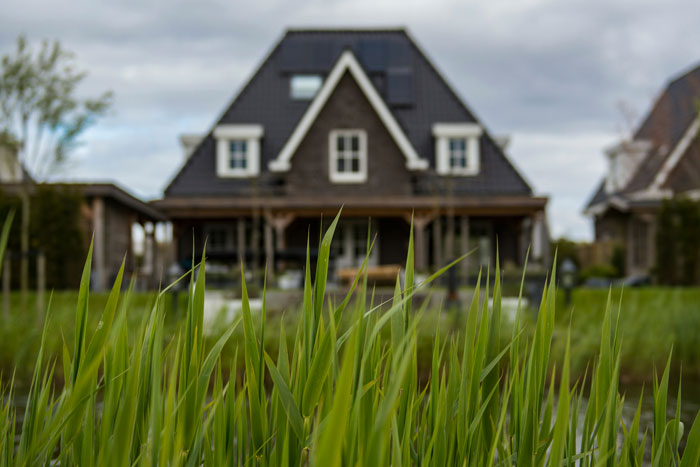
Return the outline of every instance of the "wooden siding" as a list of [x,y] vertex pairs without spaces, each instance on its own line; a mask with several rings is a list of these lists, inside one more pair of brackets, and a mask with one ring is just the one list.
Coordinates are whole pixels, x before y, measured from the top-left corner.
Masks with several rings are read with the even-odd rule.
[[[287,193],[291,195],[312,194],[316,195],[355,196],[410,195],[412,191],[411,182],[411,174],[405,167],[406,161],[404,156],[351,75],[346,72],[292,158],[290,171],[286,175]],[[329,181],[329,132],[335,129],[364,129],[367,133],[367,182],[338,184]]]

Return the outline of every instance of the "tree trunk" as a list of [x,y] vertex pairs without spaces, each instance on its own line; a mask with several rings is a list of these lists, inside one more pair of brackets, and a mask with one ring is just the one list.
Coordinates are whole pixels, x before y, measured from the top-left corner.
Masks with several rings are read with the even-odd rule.
[[26,310],[27,302],[27,297],[29,277],[29,237],[30,215],[30,196],[28,184],[24,183],[20,194],[22,206],[21,233],[20,232],[21,247],[20,274],[21,306],[22,311]]

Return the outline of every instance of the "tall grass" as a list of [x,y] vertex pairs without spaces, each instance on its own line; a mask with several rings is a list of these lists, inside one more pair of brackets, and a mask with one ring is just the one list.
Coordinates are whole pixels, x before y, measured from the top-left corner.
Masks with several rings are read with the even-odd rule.
[[[568,337],[562,367],[551,371],[551,353],[555,319],[555,274],[546,286],[533,335],[522,334],[519,315],[507,346],[500,345],[500,274],[497,269],[495,283],[476,286],[461,338],[434,339],[429,382],[421,384],[418,377],[417,327],[425,310],[411,303],[417,289],[427,286],[451,264],[419,285],[413,285],[413,239],[409,243],[404,284],[397,281],[392,303],[376,304],[366,298],[366,279],[358,275],[344,300],[333,304],[324,299],[330,246],[337,218],[322,238],[314,280],[307,255],[303,310],[290,347],[282,325],[277,355],[265,352],[266,317],[264,299],[260,320],[253,320],[244,279],[242,289],[243,311],[214,344],[205,348],[202,331],[205,284],[205,260],[181,280],[190,281],[186,316],[172,339],[164,334],[164,289],[134,335],[126,330],[132,290],[122,293],[122,273],[117,278],[96,328],[89,329],[88,302],[91,250],[84,269],[76,308],[74,342],[63,344],[64,387],[57,391],[52,385],[55,364],[40,347],[24,414],[15,411],[13,379],[6,377],[0,385],[0,465],[324,465],[478,465],[558,466],[641,465],[647,455],[653,465],[697,466],[700,461],[700,421],[692,425],[682,457],[679,448],[684,431],[677,406],[675,416],[667,420],[668,367],[653,386],[654,424],[647,434],[640,425],[640,408],[631,424],[624,424],[621,415],[624,399],[617,390],[622,340],[616,315],[609,300],[601,327],[600,348],[587,379],[570,381],[570,345]],[[239,325],[244,335],[240,348],[244,370],[242,379],[227,378],[222,369],[221,350]],[[53,333],[50,307],[42,335]],[[238,358],[234,355],[231,375],[235,375]]]

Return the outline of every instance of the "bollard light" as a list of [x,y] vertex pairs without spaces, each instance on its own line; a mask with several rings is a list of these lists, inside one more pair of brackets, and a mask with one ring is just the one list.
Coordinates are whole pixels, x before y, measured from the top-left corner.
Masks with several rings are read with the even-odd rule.
[[562,279],[561,285],[564,289],[566,298],[566,304],[570,306],[571,300],[571,295],[572,291],[575,286],[578,272],[576,264],[569,258],[565,258],[560,267],[560,272]]

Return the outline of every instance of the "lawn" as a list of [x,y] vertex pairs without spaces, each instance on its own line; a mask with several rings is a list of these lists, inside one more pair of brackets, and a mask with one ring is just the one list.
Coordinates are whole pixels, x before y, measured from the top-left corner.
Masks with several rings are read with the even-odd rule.
[[[578,289],[573,292],[571,305],[566,306],[563,292],[557,293],[557,314],[553,344],[553,362],[561,363],[557,357],[563,355],[564,337],[571,321],[571,338],[572,376],[581,375],[598,351],[601,326],[609,295],[613,309],[620,307],[620,329],[624,344],[621,353],[621,379],[628,384],[651,382],[653,368],[662,368],[673,349],[672,374],[688,380],[700,381],[700,346],[696,343],[700,332],[700,288],[671,288],[651,287],[621,290]],[[0,371],[5,374],[14,373],[19,384],[26,386],[30,380],[41,336],[40,318],[36,311],[34,294],[29,295],[27,311],[21,311],[19,292],[11,295],[11,313],[8,320],[0,311]],[[419,373],[424,379],[429,375],[434,337],[439,334],[443,339],[460,338],[469,303],[462,303],[460,309],[444,310],[434,307],[425,310],[417,330],[418,364]],[[50,308],[50,331],[45,346],[46,354],[55,359],[60,370],[63,342],[72,343],[78,291],[59,291],[52,294]],[[269,314],[264,346],[270,354],[276,353],[279,343],[280,328],[284,324],[289,346],[293,343],[295,330],[301,315],[301,306],[295,305],[283,311]],[[157,293],[132,293],[127,315],[129,329],[135,331],[153,306]],[[180,293],[177,307],[174,311],[170,294],[163,300],[165,331],[172,337],[176,330],[177,321],[186,310],[186,293]],[[99,322],[99,310],[105,309],[108,293],[90,293],[88,324],[93,329]],[[239,328],[222,349],[224,369],[228,369],[231,360],[243,343],[243,332]],[[533,333],[536,313],[532,306],[524,309],[522,321],[525,335]],[[229,323],[220,320],[206,337],[211,343],[224,332]],[[510,336],[512,325],[504,312],[501,335]],[[260,316],[254,313],[252,318],[259,325]],[[59,382],[63,371],[56,371]],[[389,332],[385,331],[381,336],[388,337]]]

